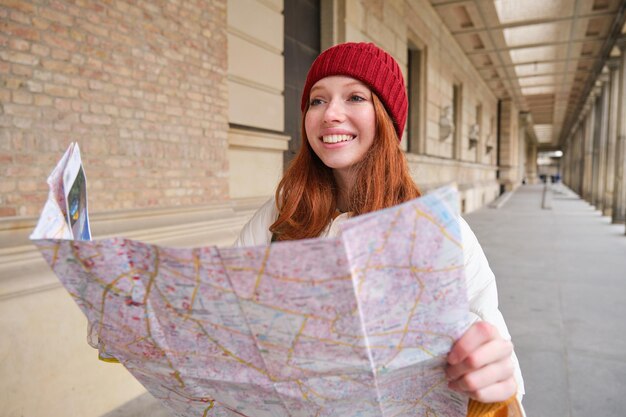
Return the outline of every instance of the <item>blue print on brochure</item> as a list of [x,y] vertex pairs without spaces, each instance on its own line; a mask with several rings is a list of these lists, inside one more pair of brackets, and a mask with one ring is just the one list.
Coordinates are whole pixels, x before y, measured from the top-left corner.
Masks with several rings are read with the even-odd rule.
[[81,167],[78,172],[67,197],[68,199],[68,213],[69,223],[72,229],[74,239],[79,240],[91,240],[87,209],[86,186],[86,182],[84,173],[82,167]]

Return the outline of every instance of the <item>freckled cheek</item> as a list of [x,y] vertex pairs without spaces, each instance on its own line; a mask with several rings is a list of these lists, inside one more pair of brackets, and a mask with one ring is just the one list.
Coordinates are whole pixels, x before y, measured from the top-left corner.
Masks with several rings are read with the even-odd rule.
[[374,113],[374,109],[370,109],[372,110],[367,112],[363,116],[363,120],[366,120],[366,124],[369,125],[370,130],[373,132],[376,130],[376,116]]
[[309,142],[313,138],[317,137],[316,130],[316,121],[314,115],[311,114],[311,112],[307,112],[305,116],[305,121],[304,125],[305,129],[305,133]]

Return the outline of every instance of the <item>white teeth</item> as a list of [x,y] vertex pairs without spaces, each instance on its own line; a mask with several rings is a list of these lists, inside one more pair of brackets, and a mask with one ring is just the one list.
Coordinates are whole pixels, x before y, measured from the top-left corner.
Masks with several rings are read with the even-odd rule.
[[324,143],[335,143],[352,140],[355,137],[351,135],[330,135],[326,136],[323,136],[322,139]]

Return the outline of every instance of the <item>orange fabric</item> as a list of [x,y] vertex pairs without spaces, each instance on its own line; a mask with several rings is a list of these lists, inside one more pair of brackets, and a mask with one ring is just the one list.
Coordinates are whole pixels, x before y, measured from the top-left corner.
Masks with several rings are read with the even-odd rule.
[[495,412],[494,417],[508,417],[508,407],[505,407]]
[[491,403],[483,403],[470,399],[468,406],[467,417],[521,417],[515,394],[512,397],[503,402]]

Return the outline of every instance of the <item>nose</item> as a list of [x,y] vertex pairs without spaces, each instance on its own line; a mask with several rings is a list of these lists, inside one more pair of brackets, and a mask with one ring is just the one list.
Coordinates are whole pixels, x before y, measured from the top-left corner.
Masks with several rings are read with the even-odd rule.
[[345,117],[345,111],[344,106],[341,100],[334,99],[329,101],[326,107],[324,114],[324,123],[328,124],[332,124],[344,121]]

